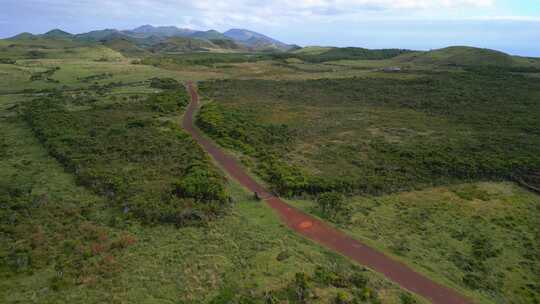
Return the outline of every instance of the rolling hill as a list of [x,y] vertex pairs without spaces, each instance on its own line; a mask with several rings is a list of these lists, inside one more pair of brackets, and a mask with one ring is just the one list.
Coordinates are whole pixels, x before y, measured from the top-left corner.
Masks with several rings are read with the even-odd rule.
[[44,38],[61,39],[71,39],[73,35],[60,29],[54,29],[40,36]]
[[219,32],[214,30],[211,30],[207,31],[198,31],[188,36],[192,38],[207,39],[207,40],[214,39],[228,39],[226,36]]
[[151,47],[150,51],[154,53],[174,53],[197,52],[221,51],[232,50],[240,50],[243,49],[232,40],[216,39],[210,39],[210,40],[190,38],[177,37],[173,37],[166,40]]
[[397,61],[424,65],[466,66],[486,66],[509,67],[522,65],[515,57],[514,57],[502,52],[493,50],[463,46],[454,46],[425,52],[417,52],[403,55],[396,59]]
[[294,45],[289,45],[259,33],[248,30],[242,29],[232,29],[225,32],[224,35],[227,37],[247,46],[252,49],[259,50],[273,50],[288,51],[298,47]]
[[177,36],[180,37],[187,37],[197,32],[197,31],[190,29],[180,28],[173,26],[161,26],[155,27],[151,25],[144,25],[134,29],[130,31],[124,31],[130,34],[149,35],[153,35],[169,37]]
[[138,57],[143,56],[148,54],[148,51],[129,40],[124,38],[117,38],[113,39],[110,39],[103,42],[103,45],[113,50],[117,51],[123,55],[129,57]]

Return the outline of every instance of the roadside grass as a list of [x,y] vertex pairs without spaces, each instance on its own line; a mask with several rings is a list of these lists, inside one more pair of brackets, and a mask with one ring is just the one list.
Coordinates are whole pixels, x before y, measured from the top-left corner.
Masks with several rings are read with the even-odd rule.
[[[480,182],[428,189],[375,197],[364,197],[358,196],[347,199],[347,219],[335,224],[354,237],[364,241],[439,281],[457,289],[484,303],[534,303],[540,300],[540,258],[539,254],[540,214],[540,197],[511,183]],[[292,204],[307,212],[325,218],[313,200],[293,200]]]

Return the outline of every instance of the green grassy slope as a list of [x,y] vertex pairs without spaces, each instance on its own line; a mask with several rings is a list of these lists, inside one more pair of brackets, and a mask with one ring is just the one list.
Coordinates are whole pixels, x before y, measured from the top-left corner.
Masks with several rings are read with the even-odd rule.
[[[539,287],[540,253],[539,233],[540,197],[511,183],[489,183],[483,182],[428,189],[420,191],[401,193],[374,198],[368,197],[355,197],[348,200],[350,218],[340,223],[341,227],[356,238],[362,239],[406,262],[421,271],[451,286],[469,293],[478,299],[488,302],[503,303],[534,303],[540,299]],[[293,203],[309,212],[325,217],[314,202],[304,201]]]
[[417,52],[409,54],[405,54],[395,58],[397,63],[410,63],[420,65],[434,65],[453,66],[496,67],[501,68],[524,67],[539,67],[536,61],[509,55],[505,53],[493,50],[461,46],[455,46],[446,48],[424,52]]
[[78,41],[70,39],[54,38],[44,38],[38,37],[30,39],[23,38],[10,40],[0,40],[0,58],[21,59],[67,59],[74,58],[96,60],[102,59],[111,60],[118,60],[124,57],[121,54],[115,51],[96,43],[90,43]]
[[308,46],[293,51],[290,53],[300,54],[313,55],[317,55],[328,51],[334,48],[330,47],[312,46]]
[[103,45],[122,54],[126,57],[142,57],[148,55],[148,51],[145,49],[136,45],[135,43],[126,39],[118,38],[116,39],[111,39],[104,42],[103,41]]

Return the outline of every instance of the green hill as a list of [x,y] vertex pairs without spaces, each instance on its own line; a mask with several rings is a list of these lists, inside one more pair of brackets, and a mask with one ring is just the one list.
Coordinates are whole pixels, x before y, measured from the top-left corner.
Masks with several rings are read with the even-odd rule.
[[165,40],[167,41],[159,43],[151,48],[152,53],[172,53],[194,51],[207,51],[214,46],[211,42],[205,40],[199,39],[193,39],[187,38],[176,37]]
[[293,52],[277,55],[277,57],[286,58],[296,58],[307,62],[316,63],[343,60],[377,60],[388,59],[412,52],[412,51],[400,49],[369,49],[353,47],[338,48],[328,47],[307,47]]
[[312,46],[308,46],[293,51],[292,53],[296,54],[311,55],[318,55],[329,51],[333,49],[334,49],[334,47],[330,47]]
[[193,34],[189,36],[192,38],[197,38],[210,40],[211,39],[230,39],[223,34],[217,31],[213,30],[208,30],[210,31],[196,32]]
[[233,41],[228,39],[211,39],[210,42],[216,46],[223,49],[232,50],[245,50],[245,48],[244,48]]
[[117,38],[115,39],[111,39],[103,42],[103,45],[111,49],[119,52],[125,56],[130,57],[137,57],[146,55],[148,52],[131,41],[123,38]]
[[74,36],[73,35],[69,33],[59,29],[54,29],[40,36],[44,38],[63,39],[70,39]]
[[78,40],[96,42],[105,39],[109,39],[112,35],[116,34],[121,35],[121,34],[118,30],[112,29],[106,29],[104,30],[97,30],[82,34],[79,34],[75,36]]
[[244,49],[237,45],[234,41],[226,39],[216,39],[208,40],[187,38],[177,37],[173,37],[175,38],[170,38],[163,42],[157,44],[150,48],[151,52],[156,53],[174,53],[197,52],[220,51],[240,50]]
[[38,37],[32,34],[27,32],[24,32],[14,36],[7,39],[5,40],[15,41],[28,40],[37,39]]
[[427,64],[454,66],[486,66],[509,67],[520,65],[513,57],[505,53],[493,50],[462,46],[454,46],[441,49],[434,50],[426,52],[417,52],[410,54],[403,55],[396,59],[401,62],[407,62],[426,65]]

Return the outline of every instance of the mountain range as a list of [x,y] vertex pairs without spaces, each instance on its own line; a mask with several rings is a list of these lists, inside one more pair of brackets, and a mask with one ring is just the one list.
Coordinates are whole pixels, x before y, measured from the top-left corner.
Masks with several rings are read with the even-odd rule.
[[[173,38],[197,39],[220,46],[225,45],[233,49],[244,49],[247,51],[289,51],[300,47],[294,45],[285,43],[256,32],[244,29],[231,29],[223,33],[219,32],[215,30],[201,31],[173,26],[160,26],[145,25],[129,30],[105,29],[92,31],[80,34],[72,34],[59,29],[55,29],[40,35],[35,35],[28,33],[22,33],[8,39],[14,40],[42,38],[59,39],[70,39],[79,41],[94,42],[109,42],[113,40],[127,40],[139,46],[152,46],[169,42]],[[202,44],[199,40],[194,44]]]

